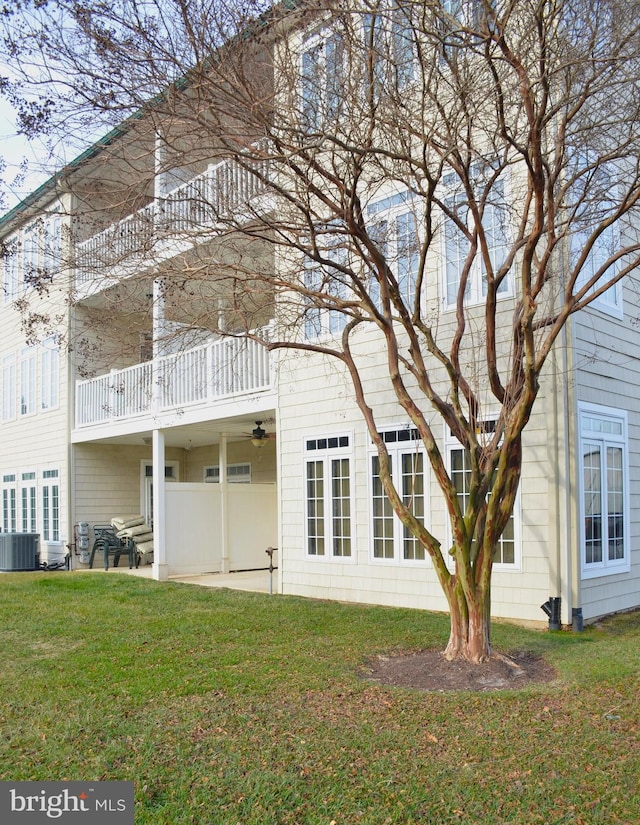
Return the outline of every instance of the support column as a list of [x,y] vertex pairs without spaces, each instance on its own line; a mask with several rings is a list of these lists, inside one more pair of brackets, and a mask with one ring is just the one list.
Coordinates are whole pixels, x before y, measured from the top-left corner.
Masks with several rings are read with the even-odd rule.
[[219,452],[219,474],[220,496],[220,530],[221,552],[221,573],[228,573],[230,567],[228,537],[228,515],[227,510],[228,494],[227,471],[227,437],[223,433],[220,437]]
[[165,444],[164,431],[154,428],[152,446],[153,480],[153,507],[154,557],[152,573],[155,580],[166,580],[168,576],[168,565],[166,555],[166,515],[165,476]]

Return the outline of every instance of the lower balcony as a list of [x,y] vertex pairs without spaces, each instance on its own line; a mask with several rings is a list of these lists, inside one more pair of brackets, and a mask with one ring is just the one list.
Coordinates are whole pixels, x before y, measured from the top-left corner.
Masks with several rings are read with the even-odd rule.
[[215,409],[230,401],[234,404],[245,398],[268,392],[272,389],[269,352],[256,341],[228,338],[159,358],[76,383],[75,404],[75,431],[82,441],[82,433],[112,425],[127,424],[130,431],[147,429],[152,418],[156,426],[168,426],[193,414],[201,420],[216,417]]

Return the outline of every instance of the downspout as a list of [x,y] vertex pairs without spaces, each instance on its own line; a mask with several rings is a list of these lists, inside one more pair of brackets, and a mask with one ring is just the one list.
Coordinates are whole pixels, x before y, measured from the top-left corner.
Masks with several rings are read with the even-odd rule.
[[[67,547],[69,554],[69,570],[74,569],[75,555],[76,550],[75,543],[76,539],[74,527],[75,521],[75,491],[76,487],[75,456],[75,448],[71,441],[71,433],[75,424],[75,411],[76,407],[75,388],[75,348],[71,345],[75,331],[73,303],[69,301],[69,307],[67,315],[67,352],[64,359],[67,389],[66,439],[67,447]],[[69,279],[68,290],[70,296],[75,285],[76,272],[75,265],[68,267]],[[67,249],[63,252],[62,259],[67,255],[67,261],[71,261],[71,219],[69,223],[70,229],[66,244]],[[74,194],[70,192],[69,215],[75,214],[76,205]]]
[[581,562],[580,529],[573,530],[576,517],[576,505],[574,490],[580,490],[580,483],[575,483],[576,475],[573,470],[579,466],[576,460],[577,443],[576,438],[576,405],[572,377],[575,369],[573,354],[575,350],[574,330],[571,318],[568,318],[562,333],[564,381],[565,429],[566,446],[565,451],[566,482],[564,500],[565,524],[565,539],[567,551],[566,565],[567,581],[567,623],[571,622],[575,630],[582,630],[581,581]]

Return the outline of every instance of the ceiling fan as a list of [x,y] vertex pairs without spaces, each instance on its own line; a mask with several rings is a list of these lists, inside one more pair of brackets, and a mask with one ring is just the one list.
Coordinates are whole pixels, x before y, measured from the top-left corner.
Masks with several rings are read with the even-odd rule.
[[265,447],[269,439],[275,439],[276,435],[275,433],[267,433],[262,427],[262,420],[256,420],[256,426],[252,431],[250,435],[251,443],[258,448]]

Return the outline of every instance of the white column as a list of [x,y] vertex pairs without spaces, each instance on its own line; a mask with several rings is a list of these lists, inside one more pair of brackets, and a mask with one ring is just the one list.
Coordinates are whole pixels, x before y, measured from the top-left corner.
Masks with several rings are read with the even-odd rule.
[[152,446],[153,478],[153,504],[154,558],[152,574],[155,580],[166,580],[168,576],[168,565],[166,555],[166,540],[165,467],[165,444],[164,431],[154,428]]
[[219,452],[219,473],[220,495],[220,530],[221,552],[221,573],[228,573],[230,568],[229,559],[228,530],[228,522],[227,503],[228,499],[227,466],[227,437],[223,433],[220,437]]

